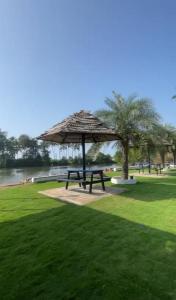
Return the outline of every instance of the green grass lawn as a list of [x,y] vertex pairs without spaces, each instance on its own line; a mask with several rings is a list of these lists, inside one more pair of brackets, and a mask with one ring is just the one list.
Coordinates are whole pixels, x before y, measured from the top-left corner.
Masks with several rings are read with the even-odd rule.
[[126,300],[176,299],[176,175],[165,178],[139,178],[139,183],[134,186],[128,186],[126,192],[120,195],[100,200],[83,207],[63,203],[43,196],[37,193],[40,190],[57,187],[58,183],[50,183],[20,186],[12,188],[0,189],[0,300],[40,299],[45,300],[77,299]]

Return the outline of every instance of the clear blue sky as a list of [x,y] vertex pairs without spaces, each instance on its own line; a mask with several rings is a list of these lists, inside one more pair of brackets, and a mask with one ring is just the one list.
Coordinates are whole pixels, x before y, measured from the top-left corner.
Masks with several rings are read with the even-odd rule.
[[35,137],[53,124],[70,114],[83,108],[93,111],[103,107],[105,97],[110,96],[113,89],[125,95],[136,92],[141,96],[147,96],[153,99],[155,105],[163,117],[164,122],[176,124],[176,102],[171,101],[171,97],[176,91],[176,0],[63,0],[0,0],[0,128],[9,132],[9,135],[19,136],[23,132]]

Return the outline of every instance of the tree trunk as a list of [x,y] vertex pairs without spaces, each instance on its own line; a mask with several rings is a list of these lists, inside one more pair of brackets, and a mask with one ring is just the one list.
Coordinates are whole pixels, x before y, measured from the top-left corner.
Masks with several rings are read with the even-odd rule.
[[176,151],[173,151],[173,154],[174,166],[176,165]]
[[162,150],[162,152],[160,152],[160,155],[163,168],[165,167],[165,154]]
[[150,152],[150,148],[148,144],[147,148],[148,158],[148,167],[149,175],[151,172],[151,161]]
[[129,149],[129,145],[128,141],[129,140],[125,141],[122,143],[123,151],[123,170],[122,168],[123,174],[123,179],[128,179],[128,172],[129,174],[128,165],[128,161]]

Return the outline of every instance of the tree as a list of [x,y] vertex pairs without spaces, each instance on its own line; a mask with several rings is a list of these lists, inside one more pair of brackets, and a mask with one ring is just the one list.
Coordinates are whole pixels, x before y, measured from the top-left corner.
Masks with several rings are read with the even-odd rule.
[[36,159],[39,155],[39,149],[40,147],[37,140],[33,138],[31,138],[27,135],[25,134],[23,134],[18,138],[19,150],[22,151],[22,155],[24,159]]
[[116,142],[120,147],[122,151],[123,159],[123,178],[128,180],[128,165],[129,149],[130,143],[134,145],[140,141],[144,135],[148,130],[152,130],[153,126],[159,122],[160,117],[156,112],[150,100],[146,98],[137,98],[137,96],[133,95],[130,96],[126,99],[120,94],[113,92],[113,98],[106,98],[105,103],[109,109],[98,110],[95,114],[109,125],[115,128],[118,136],[120,139]]
[[111,163],[112,165],[113,161],[111,155],[102,153],[103,152],[99,152],[96,158],[95,163],[100,164],[109,164]]
[[173,161],[175,166],[176,164],[176,128],[170,125],[166,125],[168,132],[168,137],[169,147],[168,147],[173,156]]
[[50,155],[49,157],[50,152],[49,151],[50,143],[46,141],[42,141],[40,144],[39,148],[40,147],[41,156],[44,164],[44,165],[48,165],[50,162]]
[[7,133],[5,132],[0,129],[0,167],[6,167],[6,153],[7,137]]
[[18,142],[16,138],[15,137],[11,137],[7,139],[6,146],[6,150],[8,154],[8,157],[11,159],[15,159],[16,154],[17,154],[19,149],[18,148]]
[[17,140],[13,137],[8,138],[6,132],[0,130],[0,167],[7,167],[9,160],[15,160],[15,156],[18,152],[18,145]]
[[164,125],[157,123],[156,125],[155,123],[152,129],[153,130],[149,130],[144,134],[142,139],[140,143],[140,147],[144,153],[145,150],[147,161],[148,161],[149,173],[151,172],[151,156],[154,158],[158,152],[162,164],[164,168],[165,162],[165,157],[168,151],[168,147],[169,141],[168,136],[169,138],[169,131],[166,125]]
[[168,147],[170,146],[171,130],[168,125],[160,125],[156,127],[156,131],[158,131],[155,133],[156,139],[156,148],[160,156],[163,167],[165,167],[165,159],[166,155],[168,152]]
[[[140,147],[134,147],[129,149],[129,158],[128,156],[129,163],[133,163],[132,164],[139,162],[138,163],[144,162],[142,161],[145,161],[146,157],[146,151],[142,151],[144,150]],[[117,150],[114,156],[115,161],[121,163],[122,165],[123,161],[122,152],[121,150]]]
[[30,147],[30,137],[28,135],[24,134],[23,134],[19,136],[18,140],[19,146],[21,150],[25,150],[25,149]]

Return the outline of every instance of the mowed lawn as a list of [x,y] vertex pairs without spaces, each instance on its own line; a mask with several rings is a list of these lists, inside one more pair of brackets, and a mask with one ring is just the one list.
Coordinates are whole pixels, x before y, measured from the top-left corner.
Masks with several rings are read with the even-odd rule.
[[176,175],[165,178],[140,178],[137,185],[128,187],[126,192],[120,195],[102,199],[87,206],[81,207],[60,202],[40,195],[37,191],[55,187],[58,187],[58,183],[50,183],[21,186],[13,188],[0,189],[0,300],[49,299],[53,300],[70,299],[92,299],[111,300],[126,299],[131,300],[176,299]]

